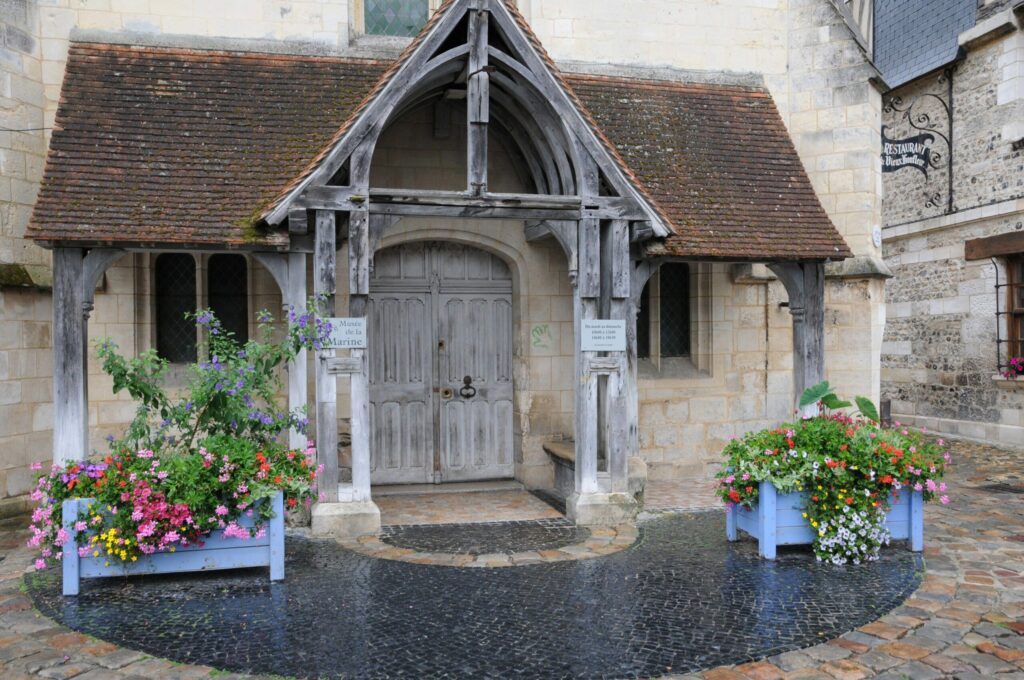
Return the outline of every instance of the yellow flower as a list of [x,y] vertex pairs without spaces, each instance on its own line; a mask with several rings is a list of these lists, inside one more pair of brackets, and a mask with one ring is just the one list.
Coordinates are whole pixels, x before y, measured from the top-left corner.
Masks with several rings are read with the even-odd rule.
[[137,556],[132,556],[131,559],[132,563],[133,562],[137,561]]
[[99,555],[99,551],[94,551],[93,553],[93,557],[98,557]]
[[809,517],[807,516],[809,515],[805,512],[806,513],[802,513],[802,517],[805,518]]
[[175,548],[173,545],[170,549],[170,552],[173,553],[175,552]]

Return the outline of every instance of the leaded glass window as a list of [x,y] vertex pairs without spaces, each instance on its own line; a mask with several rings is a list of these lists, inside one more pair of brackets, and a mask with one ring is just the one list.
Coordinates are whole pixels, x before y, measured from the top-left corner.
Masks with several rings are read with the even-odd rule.
[[364,32],[369,35],[375,35],[405,37],[412,37],[418,34],[427,21],[429,13],[429,0],[364,0]]
[[[650,281],[642,291],[637,319],[637,352],[639,358],[660,358],[687,357],[691,356],[690,337],[690,287],[689,266],[684,263],[669,263],[661,266],[657,275],[658,289],[656,318],[652,318],[651,309],[652,301]],[[658,347],[653,349],[651,340],[653,332],[657,334]]]
[[244,256],[229,254],[218,254],[210,257],[207,270],[208,304],[220,321],[223,328],[234,335],[236,342],[243,343],[248,340],[248,308],[247,263]]
[[659,323],[660,329],[660,354],[661,358],[672,357],[690,357],[690,315],[689,266],[684,263],[671,263],[663,265],[660,269],[660,303],[659,307],[660,315]]
[[156,338],[157,351],[160,356],[174,363],[183,363],[195,361],[197,340],[195,324],[186,315],[196,311],[196,263],[191,255],[179,253],[160,254],[156,259],[154,276],[155,292]]

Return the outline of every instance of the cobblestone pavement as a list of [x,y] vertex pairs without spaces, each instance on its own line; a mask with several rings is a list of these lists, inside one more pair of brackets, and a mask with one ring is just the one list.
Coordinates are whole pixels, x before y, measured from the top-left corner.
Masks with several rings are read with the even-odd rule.
[[[1024,678],[1024,496],[1021,492],[1020,473],[1024,468],[1024,454],[971,444],[955,445],[956,464],[951,476],[953,505],[926,507],[927,574],[917,591],[893,612],[828,642],[738,665],[718,667],[692,676],[679,676],[664,668],[665,677],[702,677],[711,680],[794,678],[913,678],[958,677],[967,680],[987,677]],[[64,629],[35,611],[20,581],[30,556],[21,545],[25,533],[8,529],[0,534],[0,678],[151,678],[238,677],[199,666],[177,664],[153,658]],[[604,651],[598,640],[593,648],[571,647],[576,640],[562,627],[540,631],[564,649],[562,660],[596,659],[599,665]],[[497,570],[476,570],[472,573],[495,575],[597,567],[604,563],[627,558],[635,549],[602,560]],[[586,632],[594,636],[593,625],[600,620],[600,602],[585,599],[571,610],[590,626]],[[698,541],[680,550],[673,568],[682,573],[695,573],[691,559],[704,549]],[[647,629],[649,637],[638,649],[654,648],[679,642],[659,636],[662,631]],[[736,611],[724,602],[710,610],[736,626]],[[671,601],[647,613],[653,622],[679,605]],[[546,666],[547,672],[532,676],[559,677],[573,673],[564,666]],[[606,677],[635,676],[609,663],[601,668]],[[721,530],[713,513],[693,516],[717,532]],[[337,645],[361,653],[360,641],[350,638]],[[493,612],[491,626],[503,627],[502,612]],[[740,619],[744,635],[758,627]],[[331,631],[314,624],[318,636],[331,636]],[[396,563],[371,559],[367,565],[383,565]],[[886,553],[907,555],[899,547]],[[477,676],[455,669],[453,675]],[[400,568],[436,568],[395,564]],[[469,571],[441,569],[448,574]]]
[[421,564],[473,567],[507,567],[597,558],[625,550],[635,543],[639,532],[633,524],[589,529],[577,527],[564,518],[537,520],[446,525],[384,526],[380,535],[339,542],[345,548],[367,556]]
[[644,491],[644,507],[647,512],[690,511],[709,509],[720,509],[722,504],[715,494],[715,480],[649,480]]

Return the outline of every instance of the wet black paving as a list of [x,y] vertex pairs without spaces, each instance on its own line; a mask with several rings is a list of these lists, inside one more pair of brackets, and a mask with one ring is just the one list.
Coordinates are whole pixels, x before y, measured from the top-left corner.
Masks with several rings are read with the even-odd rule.
[[453,525],[395,525],[382,528],[381,541],[397,547],[412,549],[417,551],[476,555],[498,553],[510,554],[522,552],[556,549],[586,540],[591,535],[588,529],[579,527],[564,518],[523,521],[493,522]]
[[899,545],[887,549],[879,563],[842,567],[817,564],[808,549],[781,551],[776,562],[761,561],[751,540],[730,545],[724,538],[724,515],[718,512],[658,518],[644,523],[636,546],[604,558],[492,569],[431,566],[360,556],[327,542],[289,537],[286,582],[270,585],[265,570],[201,575],[84,581],[78,598],[62,598],[56,570],[27,575],[28,591],[39,610],[70,627],[108,641],[176,661],[206,664],[229,670],[317,678],[630,678],[689,672],[722,664],[743,662],[821,642],[880,617],[907,597],[920,582],[921,559]]

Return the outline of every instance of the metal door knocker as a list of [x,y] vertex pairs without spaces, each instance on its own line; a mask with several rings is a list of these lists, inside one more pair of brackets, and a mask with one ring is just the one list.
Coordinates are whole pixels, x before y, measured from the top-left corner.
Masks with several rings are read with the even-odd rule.
[[467,375],[463,380],[464,385],[460,388],[459,393],[463,398],[468,399],[474,397],[477,391],[475,387],[472,386],[472,377]]

